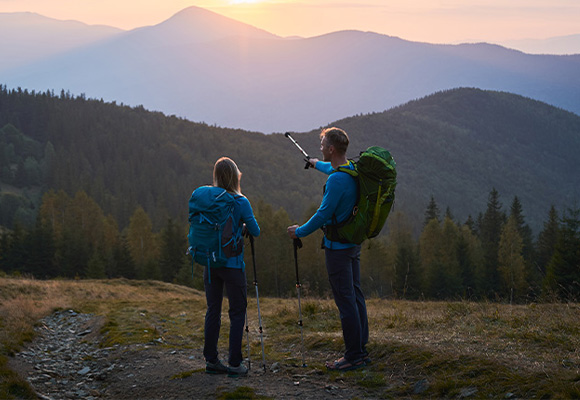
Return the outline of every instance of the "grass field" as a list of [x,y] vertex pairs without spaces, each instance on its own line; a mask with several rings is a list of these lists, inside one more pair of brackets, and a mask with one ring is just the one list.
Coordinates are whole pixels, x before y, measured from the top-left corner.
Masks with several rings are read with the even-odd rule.
[[[416,302],[369,299],[367,304],[371,337],[369,347],[373,363],[369,368],[344,374],[326,373],[323,379],[347,381],[376,398],[404,397],[409,398],[580,398],[580,305],[574,303],[513,305],[483,302]],[[59,309],[73,309],[78,312],[92,313],[105,317],[102,346],[116,344],[145,343],[162,336],[165,345],[183,348],[201,348],[203,341],[203,319],[205,312],[205,298],[203,293],[186,287],[153,281],[105,280],[67,281],[63,280],[43,281],[0,277],[0,398],[33,398],[32,389],[6,366],[8,358],[34,337],[34,325],[41,318]],[[261,298],[260,302],[268,362],[300,362],[300,332],[297,324],[298,308],[296,299]],[[332,299],[303,298],[302,305],[307,365],[318,365],[341,353],[343,346],[338,313]],[[248,287],[250,327],[258,327],[255,293],[253,287]],[[261,359],[259,337],[253,333],[252,359]],[[224,315],[222,331],[227,333],[227,314]]]

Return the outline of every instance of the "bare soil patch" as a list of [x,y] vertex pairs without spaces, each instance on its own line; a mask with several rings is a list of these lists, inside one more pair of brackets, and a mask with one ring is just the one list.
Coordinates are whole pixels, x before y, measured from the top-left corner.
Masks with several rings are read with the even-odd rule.
[[[247,377],[232,378],[225,375],[205,374],[205,362],[202,355],[202,349],[175,349],[156,342],[145,344],[117,346],[103,349],[98,347],[102,339],[99,333],[103,323],[102,317],[86,314],[78,314],[70,310],[56,313],[42,320],[37,329],[38,336],[29,346],[10,360],[10,367],[30,383],[40,398],[57,400],[78,398],[93,399],[105,398],[112,399],[214,399],[227,394],[231,395],[242,388],[251,388],[256,397],[263,396],[269,398],[334,399],[349,398],[364,395],[361,391],[350,387],[339,379],[332,381],[326,371],[313,367],[304,368],[290,364],[278,363],[268,365],[266,371],[261,366],[261,360],[254,361]],[[222,354],[227,354],[227,349],[221,349]]]

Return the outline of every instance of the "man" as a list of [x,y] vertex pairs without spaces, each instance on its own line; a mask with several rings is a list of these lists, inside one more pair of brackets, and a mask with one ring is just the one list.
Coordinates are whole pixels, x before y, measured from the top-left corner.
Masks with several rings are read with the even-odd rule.
[[[368,323],[365,299],[360,286],[360,245],[331,241],[325,236],[324,241],[326,266],[335,302],[340,312],[341,323],[346,350],[343,357],[335,361],[325,363],[329,370],[346,371],[361,367],[370,362],[366,348],[368,340]],[[354,168],[347,158],[346,153],[349,142],[348,135],[341,129],[333,127],[324,130],[320,133],[322,162],[315,158],[309,160],[313,168],[330,175],[327,179],[323,199],[316,213],[302,226],[294,225],[287,228],[289,236],[294,239],[307,236],[323,226],[344,221],[351,215],[357,199],[357,185],[353,177],[346,173],[336,171],[339,166]]]

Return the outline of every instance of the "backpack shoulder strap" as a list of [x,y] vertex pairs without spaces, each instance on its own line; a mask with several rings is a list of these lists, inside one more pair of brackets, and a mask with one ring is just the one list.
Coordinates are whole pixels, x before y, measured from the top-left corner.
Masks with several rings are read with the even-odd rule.
[[350,166],[351,164],[353,167],[352,169],[344,166],[340,166],[337,168],[335,172],[343,172],[348,174],[353,177],[358,177],[359,173],[358,171],[357,164],[354,160],[350,159],[348,161]]

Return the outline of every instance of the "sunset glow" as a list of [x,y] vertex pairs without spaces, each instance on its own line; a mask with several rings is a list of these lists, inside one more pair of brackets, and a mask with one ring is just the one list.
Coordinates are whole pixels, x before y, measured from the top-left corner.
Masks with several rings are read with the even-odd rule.
[[515,0],[508,2],[501,0],[491,0],[483,3],[475,0],[449,0],[441,3],[423,0],[363,0],[359,2],[328,0],[169,0],[161,2],[157,0],[90,0],[72,2],[68,0],[0,0],[0,13],[11,12],[33,12],[52,18],[64,20],[75,20],[94,25],[108,25],[128,30],[144,26],[159,24],[178,12],[190,6],[200,7],[254,26],[283,37],[290,36],[311,37],[341,30],[351,29],[381,33],[409,40],[437,43],[455,43],[463,41],[480,41],[497,42],[503,40],[555,37],[580,33],[580,2],[573,0]]
[[260,3],[263,1],[261,0],[230,0],[229,3],[229,4],[233,5],[242,4],[251,4]]

